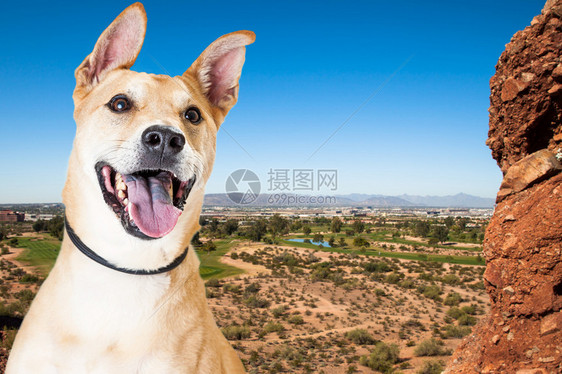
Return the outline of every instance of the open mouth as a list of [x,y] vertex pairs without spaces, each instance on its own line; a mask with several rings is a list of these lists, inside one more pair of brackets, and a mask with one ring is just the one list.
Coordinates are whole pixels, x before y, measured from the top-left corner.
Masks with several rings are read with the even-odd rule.
[[195,176],[186,181],[181,181],[171,171],[159,169],[155,170],[140,170],[130,174],[121,174],[106,163],[98,162],[95,167],[102,192],[105,201],[121,221],[122,225],[129,234],[145,239],[161,238],[173,230],[182,212],[187,198],[195,182]]

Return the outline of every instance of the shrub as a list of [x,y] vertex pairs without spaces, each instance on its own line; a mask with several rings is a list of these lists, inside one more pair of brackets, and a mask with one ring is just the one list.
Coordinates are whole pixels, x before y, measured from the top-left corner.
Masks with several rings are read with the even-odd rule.
[[440,289],[437,285],[431,285],[429,286],[422,286],[418,288],[418,291],[422,293],[425,297],[436,301],[441,301],[440,293],[441,294],[442,293]]
[[231,283],[227,283],[222,286],[224,292],[228,292],[237,294],[241,293],[241,289],[240,285],[235,285]]
[[442,278],[442,282],[449,285],[456,285],[460,284],[460,278],[457,276],[453,274],[447,274]]
[[231,325],[224,328],[222,330],[223,335],[229,340],[240,340],[249,338],[251,334],[250,329],[246,326]]
[[409,328],[420,329],[422,330],[426,327],[420,321],[413,318],[412,318],[407,321],[403,323],[402,324],[401,326],[405,328]]
[[305,324],[302,316],[300,315],[293,315],[289,317],[287,321],[292,324],[297,325]]
[[425,360],[421,368],[415,373],[418,374],[439,374],[444,370],[445,366],[443,361],[439,360]]
[[4,329],[2,332],[3,336],[0,340],[0,347],[9,350],[11,349],[15,339],[18,330],[10,330]]
[[474,315],[478,313],[478,309],[477,305],[473,304],[469,305],[471,306],[464,306],[460,309],[467,314],[472,315]]
[[444,301],[444,304],[450,306],[458,306],[461,301],[462,303],[462,299],[461,295],[455,292],[453,292],[448,294]]
[[261,288],[261,286],[257,283],[252,283],[246,287],[245,290],[246,293],[258,293]]
[[457,321],[460,326],[472,326],[476,324],[477,323],[477,319],[475,317],[465,314],[458,318],[458,321]]
[[466,315],[466,313],[457,307],[453,307],[449,309],[446,314],[451,317],[457,320],[461,317],[465,315]]
[[248,307],[257,308],[266,308],[270,306],[270,301],[267,300],[254,295],[253,295],[249,297],[244,301]]
[[286,310],[286,306],[282,305],[277,307],[273,309],[272,308],[272,313],[275,318],[279,318],[280,317],[284,314]]
[[387,344],[383,342],[378,342],[373,350],[370,355],[366,356],[362,356],[360,360],[360,364],[368,367],[374,370],[377,370],[383,373],[391,373],[393,370],[393,365],[397,363],[399,359],[399,347],[395,344]]
[[24,274],[21,279],[20,282],[23,283],[34,283],[38,282],[39,278],[35,275],[29,274]]
[[389,272],[391,269],[389,265],[385,262],[381,261],[369,261],[371,262],[363,263],[362,266],[365,270],[366,271],[370,273],[377,272],[377,273],[382,272]]
[[367,345],[374,344],[376,341],[370,334],[369,332],[363,329],[355,329],[347,332],[345,336],[354,343],[360,345]]
[[353,245],[357,247],[367,247],[369,246],[369,242],[365,239],[362,237],[358,237],[360,236],[356,237],[355,237],[353,241]]
[[448,338],[462,338],[466,336],[471,333],[471,328],[467,326],[458,326],[450,324],[445,326],[444,327],[444,336]]
[[393,273],[387,275],[386,280],[387,283],[393,284],[397,284],[402,278],[401,274],[393,272]]
[[221,284],[219,280],[217,279],[210,279],[204,284],[208,287],[220,287]]
[[285,330],[285,329],[282,324],[274,322],[269,322],[264,325],[263,329],[266,333],[277,332],[281,332]]
[[410,289],[416,288],[415,283],[411,278],[407,278],[405,279],[399,283],[399,286],[403,288]]
[[444,348],[444,342],[439,339],[431,338],[423,341],[417,346],[414,352],[415,356],[438,356],[450,354],[450,351]]

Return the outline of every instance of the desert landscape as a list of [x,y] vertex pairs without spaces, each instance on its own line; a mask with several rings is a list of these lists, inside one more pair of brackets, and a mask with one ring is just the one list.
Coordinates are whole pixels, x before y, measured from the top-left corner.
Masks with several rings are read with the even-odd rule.
[[[218,325],[236,349],[250,373],[440,373],[463,337],[471,333],[472,328],[490,309],[483,281],[484,263],[481,257],[481,234],[486,227],[487,219],[458,217],[421,219],[414,217],[360,217],[298,219],[275,214],[267,219],[247,217],[244,221],[203,216],[201,233],[193,240],[201,261],[200,273],[206,281],[207,298]],[[44,225],[22,223],[3,226],[0,286],[2,308],[0,314],[3,323],[1,356],[4,365],[19,322],[26,312],[35,293],[54,262],[60,245],[55,228]]]

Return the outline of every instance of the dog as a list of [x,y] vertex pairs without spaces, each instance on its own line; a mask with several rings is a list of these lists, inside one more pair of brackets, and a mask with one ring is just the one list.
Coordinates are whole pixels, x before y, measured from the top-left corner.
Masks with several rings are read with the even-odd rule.
[[140,51],[146,31],[146,14],[142,4],[135,3],[124,10],[100,36],[93,50],[75,71],[76,85],[73,95],[77,128],[63,193],[63,202],[66,208],[66,228],[60,253],[54,267],[37,294],[15,340],[7,366],[7,374],[36,373],[245,373],[242,362],[216,325],[206,301],[204,284],[199,274],[199,261],[189,242],[198,230],[205,185],[212,170],[216,149],[216,134],[226,115],[237,101],[240,75],[245,58],[245,46],[255,42],[255,33],[248,31],[238,31],[222,36],[211,44],[181,76],[174,77],[134,72],[130,70]]

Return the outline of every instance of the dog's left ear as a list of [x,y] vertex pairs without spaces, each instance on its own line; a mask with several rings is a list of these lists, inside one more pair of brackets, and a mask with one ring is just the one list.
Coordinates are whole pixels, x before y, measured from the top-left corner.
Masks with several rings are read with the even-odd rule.
[[80,93],[86,94],[111,71],[120,68],[127,69],[131,67],[135,61],[141,49],[145,36],[147,19],[145,10],[141,3],[134,3],[125,9],[106,29],[99,38],[91,54],[87,56],[75,72],[75,76],[77,82],[75,94]]
[[185,76],[190,75],[198,81],[204,93],[211,104],[219,109],[222,113],[224,117],[237,101],[238,94],[239,80],[244,62],[245,58],[245,46],[255,42],[255,34],[250,31],[238,31],[223,36],[212,43],[199,57],[183,75]]

